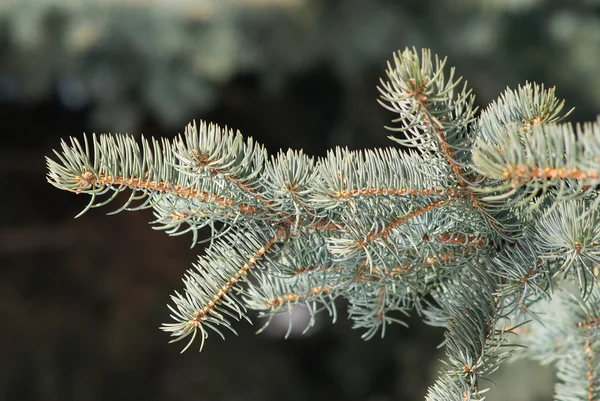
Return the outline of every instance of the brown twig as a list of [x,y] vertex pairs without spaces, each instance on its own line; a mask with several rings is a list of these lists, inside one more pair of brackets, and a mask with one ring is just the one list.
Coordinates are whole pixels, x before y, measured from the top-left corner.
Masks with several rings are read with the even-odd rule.
[[240,280],[243,276],[247,274],[250,269],[255,266],[258,261],[269,249],[275,242],[276,240],[282,233],[281,228],[276,235],[270,237],[267,242],[252,255],[247,262],[234,273],[217,291],[209,302],[200,309],[194,312],[193,316],[190,318],[189,322],[191,326],[196,327],[200,325],[202,320],[209,314],[225,295],[229,292],[236,282]]
[[[207,203],[213,203],[221,206],[230,207],[236,207],[241,212],[245,214],[252,214],[256,211],[255,207],[246,203],[242,203],[235,205],[232,200],[227,198],[196,189],[183,187],[179,185],[162,181],[148,180],[136,177],[132,177],[114,176],[102,174],[96,175],[88,171],[75,178],[81,188],[86,188],[92,186],[123,186],[137,190],[150,190],[158,192],[171,193],[179,196],[197,199]],[[74,190],[65,188],[67,190],[76,193],[82,193],[83,189],[78,189]]]
[[453,196],[447,199],[429,203],[429,204],[420,208],[410,212],[398,218],[389,224],[385,226],[383,230],[376,232],[371,233],[366,236],[366,238],[357,241],[357,247],[362,248],[371,242],[377,239],[382,238],[386,238],[390,231],[399,225],[413,218],[437,208],[448,204],[448,203],[457,197]]

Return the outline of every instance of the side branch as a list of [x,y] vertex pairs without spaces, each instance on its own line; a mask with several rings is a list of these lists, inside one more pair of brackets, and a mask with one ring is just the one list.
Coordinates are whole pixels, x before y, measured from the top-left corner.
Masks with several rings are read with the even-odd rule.
[[600,174],[596,171],[586,171],[576,168],[569,169],[567,168],[552,168],[550,167],[540,168],[536,166],[516,165],[508,165],[503,168],[502,174],[504,179],[512,181],[514,187],[525,181],[529,181],[533,179],[571,179],[575,180],[596,179],[600,178]]
[[594,354],[590,338],[586,338],[584,346],[584,351],[586,358],[586,368],[587,390],[587,401],[595,401],[594,392],[594,372],[595,370],[593,364]]
[[257,191],[244,184],[243,180],[238,177],[234,174],[228,173],[226,169],[213,167],[210,160],[205,155],[201,154],[194,148],[191,153],[192,159],[197,167],[209,170],[211,177],[221,176],[247,194],[252,197],[265,206],[265,208],[270,208],[273,203],[266,202],[261,194]]
[[[442,253],[434,256],[428,257],[425,258],[425,264],[428,265],[433,265],[437,263],[442,264],[449,262],[455,259],[456,259],[456,255],[449,253]],[[472,248],[465,248],[462,255],[460,256],[469,256],[473,252]]]
[[456,162],[456,157],[451,147],[447,144],[445,134],[442,129],[438,124],[433,123],[434,129],[438,138],[440,146],[440,150],[446,161],[449,165],[457,181],[459,187],[467,187],[467,184],[463,177],[464,172],[460,166]]
[[599,325],[600,323],[600,317],[593,317],[585,321],[577,322],[575,325],[576,328],[583,328],[590,329],[595,327]]
[[[166,193],[171,193],[183,197],[196,199],[208,203],[212,203],[226,207],[233,207],[233,201],[225,197],[191,188],[186,188],[179,185],[162,181],[146,180],[135,177],[130,177],[114,176],[102,174],[96,175],[88,171],[76,177],[80,187],[85,188],[91,186],[124,186],[136,190],[149,190]],[[243,213],[246,214],[252,214],[256,212],[256,207],[244,203],[235,206]],[[65,189],[76,193],[82,193],[83,190]]]
[[455,190],[451,188],[444,189],[442,188],[427,188],[419,189],[397,188],[393,187],[389,188],[384,187],[380,188],[371,187],[373,188],[367,188],[353,189],[345,191],[334,191],[335,199],[343,199],[357,196],[372,195],[409,195],[413,196],[418,195],[430,195],[434,194],[439,195],[447,195],[452,196],[455,194]]
[[282,305],[287,304],[295,303],[303,300],[311,296],[315,296],[329,293],[333,290],[333,286],[316,286],[303,293],[298,294],[290,292],[285,294],[268,299],[266,302],[267,307],[271,310],[275,310],[279,309]]
[[[423,119],[423,125],[432,127],[437,137],[441,152],[446,161],[451,168],[459,187],[467,187],[467,184],[463,177],[464,173],[462,169],[456,162],[456,157],[453,151],[447,142],[443,128],[430,117],[428,97],[424,92],[424,87],[416,87],[414,77],[409,80],[412,89],[409,93],[414,100],[419,104],[419,111]],[[442,116],[442,120],[444,120],[446,116]],[[427,84],[425,80],[424,85]]]
[[391,230],[403,223],[411,219],[420,215],[428,212],[436,208],[446,205],[457,198],[453,196],[445,200],[436,201],[429,204],[425,206],[415,210],[405,215],[398,218],[389,224],[384,227],[382,231],[374,232],[369,234],[363,239],[359,240],[357,246],[361,249],[373,241],[380,238],[386,238]]
[[269,249],[275,242],[281,233],[279,230],[276,236],[271,236],[267,242],[249,258],[249,260],[230,277],[217,291],[212,298],[206,305],[194,312],[193,316],[188,321],[190,327],[196,328],[201,325],[202,320],[210,313],[221,300],[231,289],[235,283],[248,273],[248,272]]
[[[457,185],[463,190],[464,195],[470,199],[472,205],[480,216],[492,227],[496,228],[496,222],[490,219],[488,215],[482,208],[474,193],[470,190],[469,185],[464,178],[464,171],[456,162],[457,158],[452,149],[447,142],[445,133],[442,126],[434,120],[429,112],[429,105],[427,95],[423,92],[423,88],[413,88],[412,96],[419,105],[419,110],[423,118],[423,125],[432,127],[438,140],[440,152],[450,167],[453,174],[457,181]],[[443,116],[439,119],[443,120],[447,117]],[[414,87],[414,78],[411,82]]]
[[322,218],[314,222],[311,223],[306,226],[306,230],[323,231],[348,231],[348,228],[340,225],[338,223],[330,222],[327,218]]
[[[481,237],[477,235],[473,234],[449,233],[445,233],[438,235],[435,239],[442,243],[480,247],[485,244],[485,240]],[[429,237],[426,238],[429,240]]]

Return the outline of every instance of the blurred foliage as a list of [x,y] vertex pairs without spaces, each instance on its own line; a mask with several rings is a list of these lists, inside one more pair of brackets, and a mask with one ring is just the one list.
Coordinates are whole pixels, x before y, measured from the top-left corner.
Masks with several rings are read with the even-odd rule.
[[154,0],[105,1],[101,0],[1,0],[0,8],[0,98],[7,100],[32,101],[42,99],[55,90],[64,104],[75,109],[90,105],[93,109],[91,126],[95,129],[133,130],[144,116],[151,115],[166,128],[177,129],[199,110],[208,110],[219,101],[214,89],[241,74],[257,74],[263,91],[281,91],[291,76],[319,64],[327,64],[343,87],[351,87],[358,75],[375,66],[380,69],[393,50],[407,46],[426,47],[460,61],[460,74],[472,77],[483,103],[487,103],[508,84],[512,86],[526,78],[555,85],[586,100],[582,112],[600,109],[600,76],[597,65],[600,54],[600,19],[598,2],[579,0],[567,2],[548,0],[462,0],[452,1],[330,0]]

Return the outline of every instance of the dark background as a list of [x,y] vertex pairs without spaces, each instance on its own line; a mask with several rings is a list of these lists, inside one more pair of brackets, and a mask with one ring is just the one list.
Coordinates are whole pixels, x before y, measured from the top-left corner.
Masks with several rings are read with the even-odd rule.
[[377,105],[377,84],[393,51],[409,46],[426,47],[448,59],[469,82],[482,108],[506,89],[529,80],[556,87],[569,107],[576,106],[572,121],[593,120],[600,109],[600,4],[596,1],[519,0],[481,1],[289,0],[187,1],[0,0],[0,320],[0,400],[337,400],[420,400],[435,377],[442,331],[424,326],[416,317],[409,319],[411,329],[393,327],[384,338],[363,342],[358,331],[351,330],[340,304],[341,319],[333,326],[325,316],[309,334],[284,340],[276,329],[259,336],[253,335],[258,325],[236,324],[240,336],[210,337],[202,354],[192,349],[181,356],[158,326],[169,319],[166,303],[201,248],[190,249],[191,237],[169,237],[149,227],[150,211],[104,216],[117,205],[93,210],[78,220],[72,220],[89,199],[56,190],[45,182],[45,159],[63,138],[89,132],[125,132],[155,136],[174,136],[192,119],[203,119],[231,126],[265,144],[273,152],[291,147],[322,156],[330,146],[371,147],[391,145],[384,127],[394,117]]

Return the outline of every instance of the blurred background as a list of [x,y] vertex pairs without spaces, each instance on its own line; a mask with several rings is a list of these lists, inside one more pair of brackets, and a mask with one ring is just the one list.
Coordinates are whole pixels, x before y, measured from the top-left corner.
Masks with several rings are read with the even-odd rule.
[[[592,120],[600,109],[600,1],[586,0],[177,0],[0,0],[0,300],[0,400],[300,400],[421,400],[434,377],[444,354],[435,348],[443,339],[443,332],[423,325],[416,316],[409,319],[410,328],[392,327],[384,338],[364,342],[342,317],[334,326],[326,315],[307,335],[282,340],[284,330],[274,329],[256,337],[253,333],[260,325],[236,324],[240,337],[229,335],[225,343],[213,334],[202,353],[191,350],[180,356],[180,345],[170,345],[158,325],[169,320],[166,303],[201,248],[190,249],[191,237],[169,237],[149,227],[150,211],[104,216],[117,205],[93,210],[78,220],[72,220],[89,199],[56,190],[45,182],[45,156],[59,145],[59,139],[88,132],[119,132],[171,137],[193,119],[204,119],[231,126],[265,144],[273,152],[291,147],[322,156],[330,146],[371,147],[391,145],[384,127],[394,117],[378,105],[376,86],[393,52],[406,46],[425,47],[449,59],[474,90],[479,105],[484,107],[504,90],[530,80],[552,87],[576,109],[571,121]],[[523,363],[506,368],[493,379],[500,388],[489,399],[548,400],[552,393],[552,372]]]

